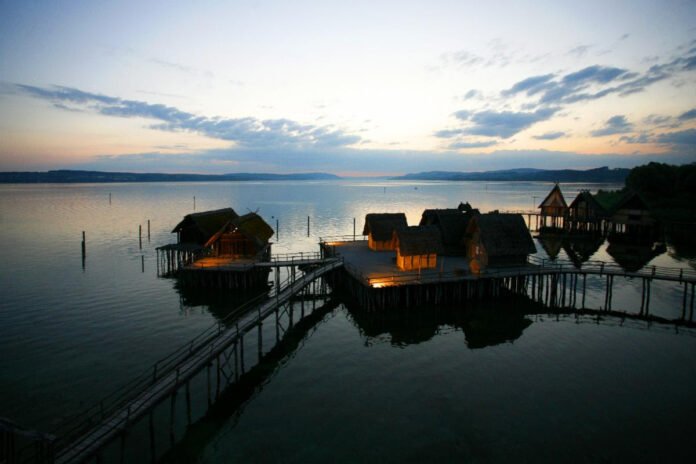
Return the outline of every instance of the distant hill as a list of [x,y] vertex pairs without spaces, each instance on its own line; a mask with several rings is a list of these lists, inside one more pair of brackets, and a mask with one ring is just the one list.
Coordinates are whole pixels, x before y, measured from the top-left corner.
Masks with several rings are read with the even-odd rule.
[[174,174],[109,172],[70,170],[55,170],[44,172],[0,172],[0,183],[102,183],[125,182],[180,182],[203,181],[257,181],[262,180],[266,181],[281,180],[330,180],[341,178],[335,175],[324,173],[269,174],[257,173],[233,173],[217,175],[199,174]]
[[566,169],[560,170],[548,170],[527,168],[478,172],[457,172],[437,171],[414,173],[391,178],[397,180],[436,180],[459,181],[534,181],[567,182],[580,182],[623,183],[631,170],[621,168],[611,169],[607,167],[595,168],[597,169],[579,170]]

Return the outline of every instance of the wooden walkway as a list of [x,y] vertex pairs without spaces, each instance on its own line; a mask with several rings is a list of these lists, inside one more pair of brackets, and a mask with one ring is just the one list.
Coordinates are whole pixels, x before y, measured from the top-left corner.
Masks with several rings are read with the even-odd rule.
[[282,305],[289,302],[291,298],[314,281],[329,272],[341,267],[343,263],[339,258],[321,260],[322,265],[289,283],[273,296],[250,311],[247,317],[231,328],[222,331],[181,361],[167,368],[167,374],[157,377],[157,366],[155,366],[154,381],[114,412],[67,445],[56,450],[56,463],[80,463],[96,455],[106,445],[127,432],[132,425],[164,400],[175,395],[178,389],[188,384],[189,380],[208,366],[230,346],[236,342]]

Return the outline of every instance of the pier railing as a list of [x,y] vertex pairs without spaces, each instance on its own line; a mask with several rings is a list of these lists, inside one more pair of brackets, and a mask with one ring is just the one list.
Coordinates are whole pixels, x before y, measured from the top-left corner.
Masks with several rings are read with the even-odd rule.
[[679,282],[696,282],[696,271],[690,269],[649,266],[634,272],[627,271],[616,264],[597,261],[588,261],[579,268],[571,261],[545,259],[531,256],[527,265],[490,268],[485,269],[478,273],[465,269],[443,271],[431,268],[419,271],[374,275],[366,275],[353,265],[345,263],[345,267],[352,275],[361,280],[367,285],[376,288],[398,285],[425,284],[460,280],[465,278],[472,279],[494,277],[510,277],[549,273],[582,273],[603,275],[607,274],[631,277],[641,277]]
[[647,266],[635,271],[627,271],[618,264],[592,260],[585,262],[579,267],[569,260],[540,258],[535,256],[529,256],[528,262],[544,269],[564,271],[571,271],[584,272],[596,274],[604,274],[625,275],[629,277],[644,277],[683,282],[688,281],[692,282],[696,280],[696,270],[683,268],[678,268],[659,266]]
[[[273,291],[261,294],[248,301],[226,316],[200,333],[191,340],[157,361],[149,368],[132,380],[77,415],[68,418],[55,429],[58,437],[55,448],[60,449],[70,443],[86,430],[94,426],[121,409],[129,403],[131,399],[154,384],[159,380],[175,372],[182,363],[205,348],[213,340],[223,332],[225,324],[241,316],[252,308],[273,297]],[[289,285],[290,281],[286,279],[281,285],[281,292]]]
[[[343,265],[341,259],[326,260],[326,265],[306,273],[300,278],[290,275],[269,292],[257,296],[211,326],[192,340],[160,360],[134,380],[90,408],[64,422],[58,429],[59,437],[55,444],[57,462],[80,462],[86,456],[91,456],[115,436],[128,428],[167,396],[175,397],[177,389],[186,384],[188,397],[188,383],[206,364],[210,367],[211,360],[218,359],[218,389],[220,380],[220,357],[231,343],[236,344],[248,332],[258,325],[260,338],[262,322],[280,306],[289,304],[297,294],[327,272]],[[209,377],[208,400],[210,406],[210,381]],[[259,337],[259,360],[261,356],[261,342]]]

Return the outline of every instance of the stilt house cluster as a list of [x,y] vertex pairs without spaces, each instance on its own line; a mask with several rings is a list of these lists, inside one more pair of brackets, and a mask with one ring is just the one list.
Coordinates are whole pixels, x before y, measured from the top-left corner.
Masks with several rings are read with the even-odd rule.
[[419,225],[409,227],[404,213],[366,214],[363,235],[367,235],[369,249],[375,251],[396,251],[395,261],[398,268],[405,271],[438,268],[438,258],[443,256],[466,257],[471,261],[471,271],[479,272],[489,266],[507,266],[524,265],[529,254],[537,251],[522,216],[515,214],[501,214],[495,213],[481,214],[466,203],[455,209],[427,209],[423,212]]
[[586,190],[580,191],[568,207],[559,186],[555,184],[551,191],[539,206],[541,221],[540,233],[553,232],[610,235],[619,234],[628,238],[637,239],[647,239],[654,238],[658,225],[657,221],[647,205],[637,193],[632,191],[616,192],[599,192],[594,195]]

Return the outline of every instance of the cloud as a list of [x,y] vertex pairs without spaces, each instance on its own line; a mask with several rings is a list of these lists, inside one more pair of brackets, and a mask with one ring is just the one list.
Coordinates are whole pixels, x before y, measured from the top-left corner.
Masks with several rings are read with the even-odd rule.
[[492,137],[508,138],[529,127],[538,122],[546,120],[552,117],[558,110],[558,108],[542,108],[532,112],[493,111],[487,110],[476,112],[464,111],[460,111],[454,114],[457,118],[472,123],[469,127],[462,129],[461,133],[465,134]]
[[623,41],[629,38],[630,36],[630,34],[628,33],[624,33],[624,34],[620,36],[618,40],[621,41]]
[[693,109],[688,111],[682,114],[677,118],[681,121],[683,121],[690,120],[696,118],[696,108]]
[[568,55],[572,55],[576,57],[576,58],[580,58],[584,57],[593,46],[594,45],[580,45],[570,49],[567,53]]
[[475,89],[471,89],[461,98],[464,100],[468,100],[474,98],[480,97],[481,96],[481,92]]
[[602,137],[604,136],[618,134],[631,132],[633,129],[633,125],[630,123],[628,121],[624,115],[617,115],[608,119],[605,124],[603,128],[591,132],[592,137]]
[[491,140],[487,141],[458,141],[451,144],[449,146],[450,149],[464,149],[481,148],[493,146],[497,144],[497,141]]
[[20,84],[16,84],[15,88],[28,95],[49,101],[55,106],[66,109],[90,111],[109,116],[128,118],[143,118],[160,121],[148,127],[158,130],[173,132],[191,132],[218,139],[235,142],[241,146],[252,147],[337,147],[351,145],[361,142],[361,138],[330,126],[320,126],[300,123],[287,119],[271,119],[261,120],[253,117],[235,118],[203,117],[165,105],[124,99],[86,92],[76,89],[57,86],[46,88]]
[[620,137],[619,141],[631,144],[642,144],[651,143],[654,141],[652,136],[649,134],[644,132],[637,135],[625,136]]
[[502,94],[507,96],[522,92],[524,92],[528,95],[533,95],[547,88],[546,85],[550,80],[554,78],[555,74],[544,74],[546,75],[533,76],[518,82],[509,89],[502,92]]
[[673,144],[682,145],[696,145],[696,129],[687,129],[687,130],[665,133],[658,135],[655,139],[657,143]]
[[439,138],[451,138],[456,137],[463,134],[463,129],[446,129],[438,131],[437,130],[434,134],[434,135]]
[[696,49],[692,49],[680,56],[674,57],[670,61],[654,64],[644,71],[638,72],[622,68],[610,66],[594,65],[566,74],[548,74],[529,77],[517,82],[511,88],[501,91],[501,96],[506,97],[520,94],[532,98],[536,101],[526,103],[529,107],[533,105],[540,106],[570,104],[583,101],[596,100],[614,94],[625,96],[641,92],[654,83],[670,78],[681,72],[696,70]]
[[566,133],[561,131],[556,131],[558,132],[549,132],[542,134],[534,136],[533,137],[534,139],[541,140],[555,140],[566,136]]

